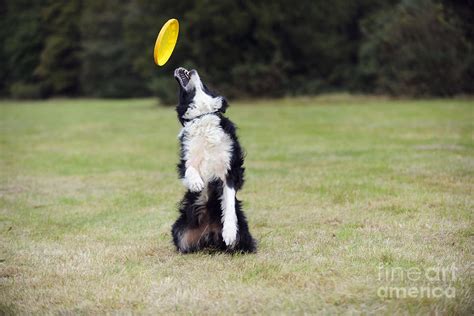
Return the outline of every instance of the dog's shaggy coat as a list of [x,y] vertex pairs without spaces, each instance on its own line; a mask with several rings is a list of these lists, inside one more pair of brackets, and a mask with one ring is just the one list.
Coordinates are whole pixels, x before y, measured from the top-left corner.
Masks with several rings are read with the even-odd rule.
[[178,165],[179,175],[187,189],[179,207],[180,215],[172,227],[173,241],[178,251],[185,253],[210,248],[232,252],[255,252],[256,244],[249,231],[247,221],[241,208],[241,204],[236,197],[236,193],[244,184],[243,152],[238,140],[234,124],[223,115],[228,105],[225,99],[210,91],[202,82],[197,71],[179,68],[173,73],[179,85],[179,102],[176,108],[179,120],[183,127],[178,137],[180,142],[180,161]]

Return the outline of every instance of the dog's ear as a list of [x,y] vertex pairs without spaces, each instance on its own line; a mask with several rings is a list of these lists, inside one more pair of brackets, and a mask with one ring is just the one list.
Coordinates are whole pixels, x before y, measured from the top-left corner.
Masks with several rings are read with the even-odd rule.
[[221,101],[222,103],[220,109],[221,112],[224,113],[225,113],[226,109],[228,108],[228,104],[227,100],[223,97],[221,97]]

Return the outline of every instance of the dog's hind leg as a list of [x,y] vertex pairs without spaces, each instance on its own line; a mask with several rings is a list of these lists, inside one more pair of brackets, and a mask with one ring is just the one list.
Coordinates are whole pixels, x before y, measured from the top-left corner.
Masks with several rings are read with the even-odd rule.
[[188,235],[185,233],[191,228],[196,228],[199,224],[199,217],[195,213],[195,208],[196,202],[200,200],[200,194],[187,191],[180,204],[179,208],[180,216],[172,226],[172,230],[173,242],[177,250],[184,253],[196,250],[193,246],[189,241]]
[[172,228],[172,232],[173,242],[177,250],[184,253],[189,252],[190,250],[189,246],[185,238],[184,239],[186,230],[187,232],[188,225],[187,221],[186,216],[185,214],[181,214],[181,215],[173,225]]
[[238,221],[238,240],[234,249],[235,251],[240,252],[256,252],[256,243],[249,231],[247,220],[241,208],[241,202],[236,199],[236,213]]
[[181,216],[175,223],[172,228],[173,241],[175,245],[177,250],[182,253],[187,253],[196,251],[207,245],[209,241],[209,233],[213,227],[210,227],[209,223],[207,222],[197,226],[191,225],[189,223],[184,216]]
[[211,221],[210,215],[207,206],[209,198],[208,191],[209,190],[205,189],[199,193],[195,193],[188,191],[181,202],[180,209],[180,216],[177,221],[173,224],[172,229],[173,242],[179,252],[186,253],[196,251],[208,246],[212,246],[216,244],[214,236],[217,231],[220,231],[220,222],[216,226],[216,221]]
[[223,188],[223,192],[221,200],[222,214],[222,221],[223,225],[222,232],[222,236],[225,243],[228,247],[233,248],[235,245],[237,237],[238,226],[237,223],[237,217],[235,207],[235,188],[231,187],[226,183],[224,183]]

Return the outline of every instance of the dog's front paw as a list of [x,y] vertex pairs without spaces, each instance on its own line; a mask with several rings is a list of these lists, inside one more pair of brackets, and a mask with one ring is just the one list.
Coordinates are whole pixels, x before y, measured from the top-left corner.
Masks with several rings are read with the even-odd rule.
[[201,191],[204,187],[204,183],[202,179],[196,169],[192,168],[188,168],[185,173],[185,177],[183,181],[184,185],[191,191],[193,192],[197,192]]
[[225,243],[228,247],[234,247],[236,243],[237,235],[237,227],[234,223],[230,224],[225,222],[224,223],[222,231],[222,236]]

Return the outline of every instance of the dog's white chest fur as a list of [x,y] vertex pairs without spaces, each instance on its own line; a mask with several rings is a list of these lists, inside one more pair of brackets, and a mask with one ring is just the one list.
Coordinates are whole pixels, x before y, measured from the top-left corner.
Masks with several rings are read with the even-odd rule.
[[215,115],[206,115],[202,117],[185,124],[180,134],[183,136],[183,140],[184,158],[186,162],[186,167],[194,167],[200,174],[204,183],[220,178],[224,180],[228,170],[230,169],[230,163],[232,148],[232,141],[228,134],[226,134],[220,125],[220,118]]

